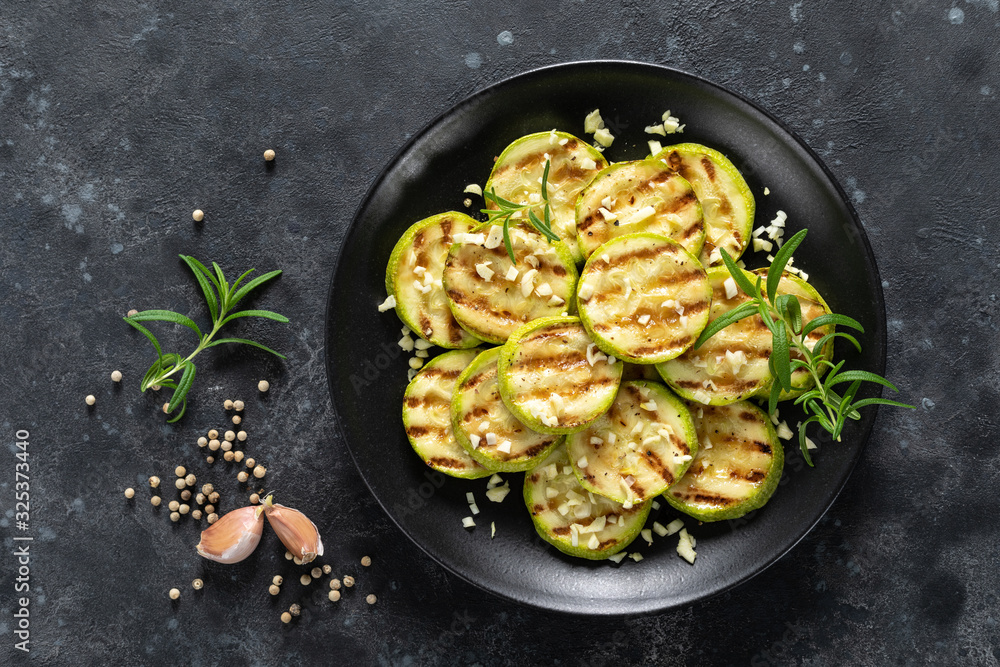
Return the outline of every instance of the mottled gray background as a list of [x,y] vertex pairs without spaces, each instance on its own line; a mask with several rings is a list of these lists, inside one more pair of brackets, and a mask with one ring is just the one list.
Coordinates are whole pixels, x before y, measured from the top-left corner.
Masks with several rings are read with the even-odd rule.
[[[31,656],[12,650],[14,562],[0,554],[0,655],[4,664],[558,664],[562,665],[687,664],[998,664],[998,606],[997,320],[1000,21],[997,0],[716,3],[556,2],[516,8],[485,2],[68,2],[4,0],[0,14],[0,402],[0,510],[5,555],[13,546],[14,432],[30,429],[33,552]],[[460,99],[498,80],[538,66],[599,57],[672,65],[720,82],[779,116],[822,156],[850,195],[871,239],[883,275],[890,335],[888,373],[918,411],[881,410],[865,456],[839,499],[817,528],[787,556],[754,580],[722,596],[670,613],[622,620],[589,620],[542,613],[503,602],[448,575],[398,531],[364,487],[339,439],[326,385],[323,348],[325,293],[342,236],[367,188],[408,137]],[[330,564],[358,576],[359,587],[336,606],[290,582],[277,603],[265,591],[273,572],[291,573],[272,535],[247,563],[226,569],[205,564],[192,553],[198,530],[190,519],[175,525],[149,506],[145,478],[183,462],[224,489],[223,510],[237,506],[239,486],[219,466],[209,471],[193,441],[199,431],[222,423],[221,400],[230,396],[247,399],[248,451],[269,464],[268,483],[323,526]],[[293,317],[291,326],[268,323],[241,328],[289,354],[286,364],[242,348],[206,352],[188,416],[179,426],[164,426],[157,399],[135,389],[152,352],[118,318],[130,308],[167,307],[205,317],[194,284],[176,257],[179,252],[222,261],[229,270],[283,268],[286,274],[255,302]],[[293,627],[282,627],[277,613],[300,596],[307,611]],[[188,347],[185,332],[158,327],[169,346]],[[275,389],[262,401],[253,387],[264,376]],[[280,157],[271,172],[259,157],[270,146]],[[121,388],[107,380],[114,367],[126,374]],[[190,221],[196,206],[207,211],[202,227]],[[376,560],[366,572],[355,564],[364,553]],[[195,575],[209,582],[199,594],[189,588]],[[171,585],[184,591],[177,604],[165,598]],[[121,495],[129,484],[140,490],[132,503]],[[374,609],[361,601],[368,591],[380,596]],[[93,411],[82,402],[89,392],[99,399]]]

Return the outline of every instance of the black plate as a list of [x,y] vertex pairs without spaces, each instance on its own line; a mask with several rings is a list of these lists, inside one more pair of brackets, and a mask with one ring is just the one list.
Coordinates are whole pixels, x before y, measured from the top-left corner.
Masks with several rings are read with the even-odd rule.
[[[408,357],[396,345],[402,325],[392,312],[379,313],[376,307],[385,297],[384,270],[393,245],[411,223],[447,209],[463,210],[464,186],[486,181],[495,155],[523,134],[557,128],[583,137],[583,116],[598,106],[617,140],[605,154],[612,160],[636,159],[648,153],[644,129],[669,109],[688,126],[676,140],[702,143],[724,152],[743,173],[757,199],[757,224],[771,219],[779,208],[788,214],[788,235],[807,225],[810,232],[795,258],[835,311],[853,316],[866,327],[863,356],[838,348],[849,367],[884,372],[885,319],[881,284],[867,237],[845,195],[815,154],[782,124],[746,100],[696,76],[658,66],[624,62],[584,62],[532,71],[488,88],[455,106],[414,137],[384,171],[363,201],[341,249],[331,287],[328,309],[327,358],[331,394],[343,435],[363,479],[390,516],[416,544],[453,573],[499,596],[543,608],[585,614],[624,614],[664,610],[710,596],[745,581],[778,559],[812,528],[835,499],[859,457],[876,415],[872,408],[845,429],[842,443],[821,442],[815,469],[807,469],[794,443],[786,447],[786,466],[782,484],[769,504],[747,519],[699,526],[693,519],[686,522],[699,543],[694,567],[677,557],[675,537],[632,544],[646,558],[639,564],[626,559],[620,566],[565,557],[536,538],[521,496],[521,475],[507,474],[513,490],[501,505],[485,499],[485,480],[465,481],[445,477],[425,467],[409,446],[400,419]],[[481,511],[474,531],[463,530],[461,520],[469,514],[465,492],[474,491]],[[664,502],[659,514],[664,524],[676,515]],[[789,408],[781,410],[793,428],[797,417]],[[750,267],[764,261],[748,253]],[[496,539],[490,539],[490,522],[496,522]],[[474,196],[473,211],[482,201]]]

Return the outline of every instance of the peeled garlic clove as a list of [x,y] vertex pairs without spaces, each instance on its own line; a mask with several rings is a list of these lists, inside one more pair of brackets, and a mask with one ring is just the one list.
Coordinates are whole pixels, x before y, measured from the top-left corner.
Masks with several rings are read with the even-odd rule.
[[230,564],[242,561],[252,553],[260,541],[263,527],[262,506],[249,506],[229,512],[201,533],[201,539],[196,548],[199,554],[208,559],[222,563]]
[[271,496],[267,496],[263,506],[265,515],[268,521],[286,548],[292,555],[300,558],[303,564],[308,563],[325,552],[318,530],[313,522],[298,510],[273,503]]

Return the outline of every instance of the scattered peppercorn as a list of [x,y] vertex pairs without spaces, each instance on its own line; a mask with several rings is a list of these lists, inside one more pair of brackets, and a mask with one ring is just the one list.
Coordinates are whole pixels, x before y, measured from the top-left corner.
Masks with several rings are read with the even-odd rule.
[[301,606],[297,603],[293,603],[289,608],[289,612],[294,616],[299,616],[301,613]]
[[213,490],[209,495],[208,498],[209,502],[214,503],[212,504],[217,503],[220,497],[220,494],[216,491]]
[[322,572],[325,574],[329,574],[332,572],[332,568],[329,564],[325,564],[322,568]]
[[211,514],[215,513],[215,509],[214,505],[210,504],[209,504],[205,506],[204,511],[209,514]]
[[214,463],[215,459],[215,457],[213,456],[207,456],[206,458],[206,462],[210,464]]
[[237,433],[237,439],[241,442],[243,442],[247,440],[247,433],[242,430]]
[[185,488],[186,487],[186,483],[183,477],[180,477],[175,480],[175,488],[179,490],[181,490]]
[[130,309],[127,313],[127,317],[132,317],[138,314],[139,311],[136,309]]
[[197,442],[198,446],[202,448],[206,447],[208,443],[208,439],[203,436],[198,438]]
[[213,439],[209,441],[208,446],[211,451],[218,451],[221,445],[220,441],[217,439]]
[[187,504],[181,504],[178,509],[179,513],[183,515],[189,513],[191,507]]
[[111,374],[111,378],[113,382],[120,382],[122,379],[122,373],[118,370],[114,370]]
[[189,486],[194,486],[197,480],[196,476],[192,472],[185,476],[185,483]]
[[257,465],[253,470],[254,476],[259,479],[264,477],[266,473],[266,468],[261,465]]
[[187,489],[186,489],[182,491],[180,495],[182,500],[187,501],[191,499],[191,491]]
[[160,506],[161,502],[161,497],[159,496],[152,496],[150,499],[151,504],[155,507],[156,507]]
[[372,564],[372,559],[368,556],[367,555],[361,558],[361,563],[364,567],[368,567]]
[[165,402],[162,407],[162,410],[164,414],[169,414],[170,410],[170,407],[169,402]]
[[285,553],[285,559],[288,560],[292,560],[293,557],[291,553],[287,551]]
[[355,583],[355,579],[349,575],[343,578],[343,585],[346,587],[353,587]]
[[235,425],[239,425],[241,423],[242,419],[239,415],[233,415],[232,419],[232,423]]
[[252,469],[256,464],[256,462],[254,458],[251,457],[246,459],[246,467]]
[[238,412],[242,411],[244,408],[244,402],[241,400],[235,400],[233,406],[234,410]]
[[280,617],[282,622],[287,624],[291,622],[292,618],[291,614],[288,612],[283,612]]
[[332,590],[328,593],[328,597],[331,601],[336,602],[341,599],[341,595],[340,591],[336,590]]
[[204,213],[201,209],[197,209],[192,212],[192,217],[195,222],[202,222],[204,219]]
[[171,588],[173,589],[170,589],[168,594],[171,600],[176,600],[180,597],[180,593],[179,589],[175,588]]
[[263,154],[264,160],[269,162],[274,160],[276,156],[275,151],[271,149],[267,149]]
[[203,580],[199,578],[192,580],[192,587],[196,590],[200,590],[203,588],[204,584]]
[[255,504],[259,503],[259,495],[256,493],[254,493],[250,495],[249,500],[251,504]]
[[307,573],[300,575],[300,583],[303,585],[309,585],[312,581],[312,577]]
[[233,407],[233,401],[228,399],[227,398],[224,402],[224,409],[227,410],[231,410]]
[[174,500],[169,502],[168,507],[171,511],[177,511],[180,505],[178,501]]
[[249,477],[248,473],[245,471],[240,471],[237,476],[239,482],[244,483],[248,481]]
[[86,404],[89,406],[94,406],[96,402],[96,400],[95,396],[91,395],[87,395],[85,399]]
[[187,472],[184,466],[177,466],[175,469],[175,475],[180,478],[182,478],[186,476]]
[[228,452],[231,451],[233,446],[232,442],[231,442],[227,440],[221,443],[221,448],[224,452]]
[[292,559],[294,564],[298,565],[302,565],[304,563],[303,562],[300,557],[294,555]]
[[258,384],[258,390],[263,393],[268,391],[270,387],[268,380],[261,380]]
[[133,488],[126,488],[124,492],[125,498],[130,499],[134,497],[135,492]]
[[280,592],[280,587],[277,585],[273,584],[269,586],[269,593],[272,595],[278,595]]
[[202,511],[198,509],[196,509],[191,512],[192,517],[197,520],[200,520],[202,517]]
[[237,450],[233,453],[233,457],[236,462],[242,462],[243,459],[245,455],[242,451]]
[[149,484],[151,488],[155,488],[159,487],[160,481],[159,477],[155,476],[151,476],[149,479]]
[[235,439],[236,435],[234,431],[230,430],[228,430],[224,435],[224,439],[229,442],[231,442]]
[[218,431],[215,429],[211,429],[208,433],[207,435],[210,440],[213,439],[217,439],[219,435]]
[[370,594],[366,596],[366,601],[369,605],[373,605],[377,602],[377,597],[373,594]]
[[316,567],[311,570],[310,574],[313,579],[317,579],[321,577],[323,573],[322,568],[318,567]]
[[226,451],[223,456],[224,460],[228,462],[232,462],[234,458],[234,453],[231,451]]
[[275,575],[272,579],[272,583],[279,586],[283,584],[283,577],[280,575]]
[[218,519],[219,518],[217,514],[213,513],[209,513],[207,519],[207,520],[210,524],[214,524]]
[[175,511],[170,513],[170,520],[173,522],[178,522],[180,518],[180,514]]
[[332,579],[329,584],[330,588],[333,590],[338,590],[342,587],[342,582],[338,579]]

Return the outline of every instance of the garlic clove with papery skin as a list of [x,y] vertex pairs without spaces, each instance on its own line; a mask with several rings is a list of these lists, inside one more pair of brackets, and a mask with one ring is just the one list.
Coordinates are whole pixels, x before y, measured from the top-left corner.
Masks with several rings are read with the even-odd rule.
[[322,556],[325,551],[316,525],[301,512],[292,508],[273,503],[272,496],[268,495],[263,504],[264,513],[269,523],[288,551],[294,556],[300,558],[303,564],[311,562],[318,556]]
[[201,533],[201,539],[196,549],[200,555],[210,560],[230,564],[242,561],[250,555],[260,542],[263,528],[263,508],[259,506],[249,506],[229,512]]

